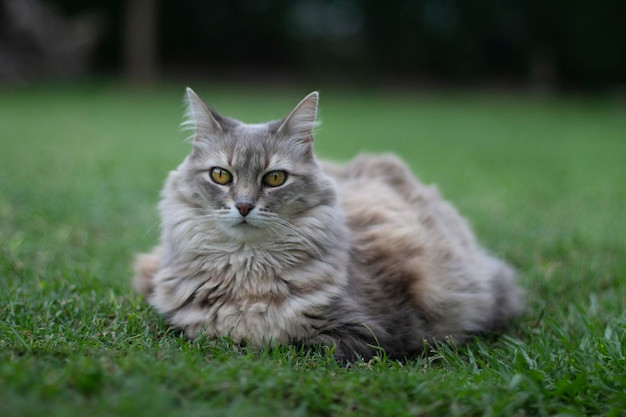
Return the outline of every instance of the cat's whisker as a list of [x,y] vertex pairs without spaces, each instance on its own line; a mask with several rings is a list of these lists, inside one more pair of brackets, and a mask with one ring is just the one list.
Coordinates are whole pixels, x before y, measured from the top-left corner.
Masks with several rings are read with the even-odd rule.
[[[266,216],[272,219],[267,223],[270,223],[276,228],[276,232],[281,236],[290,236],[296,238],[300,242],[304,243],[307,247],[313,251],[313,255],[317,258],[322,258],[322,252],[318,244],[316,244],[305,229],[297,226],[290,222],[283,219],[275,214],[268,215]],[[287,240],[283,238],[284,243],[288,243]]]
[[229,212],[227,209],[222,211],[218,210],[213,211],[209,211],[197,209],[193,212],[197,215],[189,219],[193,222],[204,220],[216,220],[218,221],[224,218]]

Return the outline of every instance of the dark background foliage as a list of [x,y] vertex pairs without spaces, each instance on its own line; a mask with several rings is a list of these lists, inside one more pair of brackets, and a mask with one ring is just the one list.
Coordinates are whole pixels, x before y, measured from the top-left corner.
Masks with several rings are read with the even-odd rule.
[[[626,2],[622,0],[601,0],[594,2],[558,0],[275,0],[186,0],[174,1],[154,0],[157,12],[152,22],[156,35],[156,62],[159,73],[194,72],[207,75],[234,74],[251,77],[319,77],[356,82],[390,81],[428,83],[501,83],[519,85],[548,85],[559,88],[613,87],[626,81]],[[116,73],[124,68],[125,20],[128,3],[148,3],[152,1],[90,0],[44,0],[65,16],[76,16],[89,12],[100,16],[103,28],[93,59],[92,68],[101,73]],[[140,25],[151,24],[149,20],[134,23]]]

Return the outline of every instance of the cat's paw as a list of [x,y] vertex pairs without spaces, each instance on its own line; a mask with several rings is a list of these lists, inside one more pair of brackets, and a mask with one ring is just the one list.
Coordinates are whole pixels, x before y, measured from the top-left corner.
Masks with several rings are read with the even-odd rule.
[[159,269],[160,265],[160,258],[161,248],[157,247],[152,253],[136,255],[133,266],[134,274],[132,281],[133,287],[137,292],[145,297],[149,297],[152,293],[154,289],[153,278]]

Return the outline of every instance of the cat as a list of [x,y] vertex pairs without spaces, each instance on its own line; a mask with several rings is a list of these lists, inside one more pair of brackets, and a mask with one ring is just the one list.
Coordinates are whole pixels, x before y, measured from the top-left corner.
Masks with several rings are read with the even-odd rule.
[[402,160],[392,155],[361,155],[344,165],[318,161],[313,152],[313,130],[317,123],[318,92],[309,93],[284,119],[261,124],[246,124],[222,115],[206,105],[189,87],[186,92],[187,112],[184,124],[194,130],[192,151],[166,181],[159,207],[162,223],[161,244],[150,253],[135,258],[133,286],[172,325],[183,330],[190,339],[203,335],[213,338],[225,337],[257,347],[279,344],[328,346],[339,361],[367,360],[382,352],[390,358],[404,359],[421,353],[431,343],[450,339],[459,342],[471,335],[499,330],[522,311],[522,293],[516,284],[514,270],[479,247],[466,221],[440,195],[436,187],[421,184]]

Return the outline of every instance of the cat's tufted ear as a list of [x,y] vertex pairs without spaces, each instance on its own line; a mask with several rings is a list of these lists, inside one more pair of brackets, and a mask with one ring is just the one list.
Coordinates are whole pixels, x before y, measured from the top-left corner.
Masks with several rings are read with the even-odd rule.
[[318,92],[312,92],[303,99],[282,122],[277,131],[278,135],[283,135],[293,142],[310,150],[313,139],[313,130],[317,124],[316,119],[319,96]]
[[204,138],[207,139],[220,134],[223,133],[223,128],[206,105],[200,98],[191,88],[187,87],[186,92],[186,107],[185,120],[183,121],[182,126],[194,131],[194,142]]

